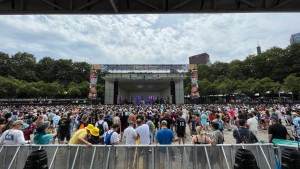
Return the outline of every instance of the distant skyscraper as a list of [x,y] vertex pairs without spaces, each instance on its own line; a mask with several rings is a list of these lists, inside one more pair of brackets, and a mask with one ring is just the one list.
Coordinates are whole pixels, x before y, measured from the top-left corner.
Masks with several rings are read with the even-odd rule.
[[290,44],[296,43],[300,43],[300,33],[295,33],[297,34],[292,34],[290,40]]
[[261,47],[259,46],[257,46],[257,55],[260,55],[261,53]]
[[206,53],[201,53],[203,54],[200,54],[192,56],[189,57],[189,64],[200,65],[210,65],[211,63],[209,57],[210,56]]

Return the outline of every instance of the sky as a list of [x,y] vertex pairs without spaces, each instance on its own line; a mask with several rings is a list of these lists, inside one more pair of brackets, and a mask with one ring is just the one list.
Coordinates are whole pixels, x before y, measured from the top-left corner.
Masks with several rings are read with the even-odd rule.
[[219,61],[228,63],[235,59],[243,60],[250,55],[256,54],[256,48],[259,43],[263,51],[275,46],[285,48],[289,45],[289,41],[291,34],[300,32],[300,13],[236,13],[234,14],[186,14],[110,15],[0,15],[0,51],[12,55],[18,52],[27,52],[32,54],[39,60],[44,57],[48,56],[54,59],[71,59],[76,62],[83,61],[95,64],[188,64],[188,57],[202,53],[208,53],[212,63]]

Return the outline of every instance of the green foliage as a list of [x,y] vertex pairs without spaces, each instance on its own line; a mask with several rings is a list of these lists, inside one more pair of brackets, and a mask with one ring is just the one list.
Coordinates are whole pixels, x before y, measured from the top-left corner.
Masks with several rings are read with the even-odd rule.
[[300,77],[297,76],[297,74],[292,74],[290,75],[284,79],[284,87],[283,85],[284,90],[289,91],[287,92],[299,93],[300,89]]
[[0,51],[0,98],[21,98],[40,97],[55,98],[70,97],[72,96],[80,98],[86,98],[89,90],[89,82],[90,65],[85,62],[74,62],[70,60],[63,59],[55,60],[49,57],[45,57],[37,62],[35,57],[31,54],[25,52],[23,53],[19,52],[11,56]]
[[[299,75],[300,69],[300,44],[293,44],[284,49],[274,47],[269,49],[257,56],[253,55],[248,56],[244,61],[234,60],[229,63],[216,62],[209,66],[207,65],[199,65],[197,69],[199,77],[199,90],[201,95],[228,94],[243,93],[249,96],[254,96],[255,93],[259,93],[262,97],[266,92],[275,93],[282,91],[297,93],[300,91],[300,79]],[[190,94],[190,80],[189,82],[185,80],[185,95]]]

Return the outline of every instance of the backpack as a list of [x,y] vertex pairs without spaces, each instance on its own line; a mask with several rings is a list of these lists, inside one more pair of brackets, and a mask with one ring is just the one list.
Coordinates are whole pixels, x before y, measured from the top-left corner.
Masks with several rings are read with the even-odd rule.
[[111,142],[111,138],[112,134],[116,131],[114,131],[110,133],[107,133],[104,140],[104,144],[108,145],[112,145]]
[[223,124],[221,120],[219,120],[217,121],[218,125],[218,129],[221,131],[225,130],[224,129],[224,128]]
[[241,143],[247,143],[245,144],[250,143],[254,143],[258,141],[257,139],[251,131],[248,131],[248,134],[244,135],[241,135],[238,129],[237,131],[241,141]]
[[84,123],[82,123],[80,124],[78,129],[82,129],[85,128]]
[[99,124],[97,126],[99,129],[99,136],[102,136],[104,133],[104,127],[103,126],[104,122],[103,121],[100,125],[98,122],[95,124]]

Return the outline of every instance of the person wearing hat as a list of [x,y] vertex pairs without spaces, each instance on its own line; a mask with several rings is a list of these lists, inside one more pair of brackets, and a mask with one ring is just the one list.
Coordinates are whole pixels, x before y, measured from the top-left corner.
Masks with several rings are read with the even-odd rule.
[[69,144],[86,144],[88,148],[89,147],[92,147],[92,144],[87,141],[88,140],[88,136],[90,133],[90,131],[94,129],[94,126],[92,124],[88,124],[87,127],[86,127],[82,129],[77,130],[73,135],[69,142]]
[[[171,143],[176,141],[173,132],[169,129],[167,128],[168,122],[166,120],[162,120],[161,123],[161,129],[157,132],[156,137],[156,143],[158,143],[162,145],[170,145]],[[159,150],[160,153],[158,154],[160,155],[159,159],[160,168],[164,168],[164,161],[166,161],[168,157],[167,154],[167,148],[165,147],[160,147]],[[173,151],[170,146],[169,149],[170,154],[169,159],[170,157],[174,158],[174,151]]]
[[0,144],[7,144],[11,145],[16,144],[30,144],[30,140],[26,141],[24,138],[24,135],[22,131],[21,130],[23,127],[24,122],[21,120],[17,120],[12,123],[12,128],[10,130],[6,130],[2,135],[0,138]]
[[271,116],[272,123],[273,124],[269,126],[268,130],[268,134],[269,142],[272,143],[273,139],[288,139],[289,135],[287,131],[286,127],[279,123],[279,119],[277,115],[275,114]]
[[171,142],[175,142],[175,138],[173,132],[169,129],[167,128],[167,124],[168,125],[166,120],[162,120],[161,123],[161,130],[158,131],[156,135],[156,143],[163,144],[171,144]]
[[99,144],[100,143],[99,132],[99,128],[95,127],[90,131],[91,135],[91,136],[88,140],[89,143],[94,144]]

